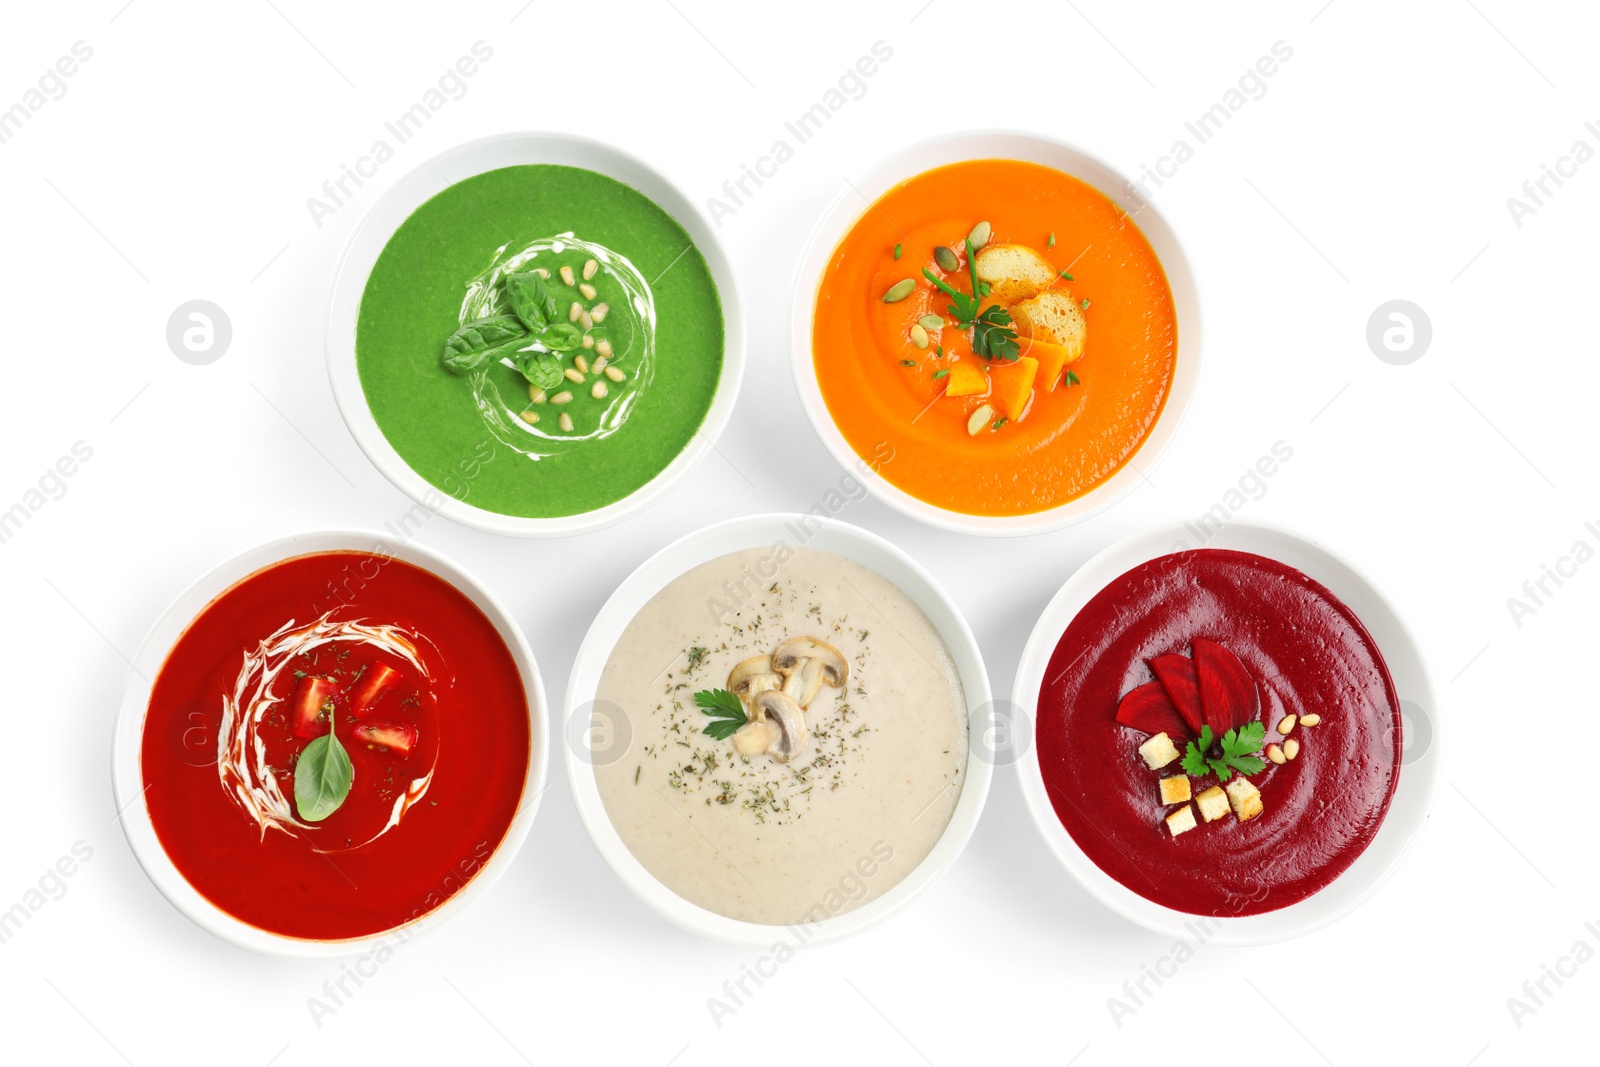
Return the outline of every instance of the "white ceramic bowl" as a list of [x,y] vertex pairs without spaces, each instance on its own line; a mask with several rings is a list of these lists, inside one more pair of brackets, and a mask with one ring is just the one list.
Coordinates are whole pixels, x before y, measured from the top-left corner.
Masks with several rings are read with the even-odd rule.
[[[787,940],[789,928],[735,920],[686,901],[660,882],[634,857],[609,820],[597,786],[593,756],[585,745],[600,677],[613,648],[638,611],[665,586],[694,566],[739,550],[783,544],[828,552],[865,565],[896,585],[926,614],[947,646],[962,681],[969,710],[969,754],[964,785],[950,821],[931,853],[903,880],[874,901],[820,922],[805,944],[821,944],[851,936],[883,920],[940,877],[957,859],[977,825],[994,771],[983,747],[987,717],[994,711],[989,684],[979,645],[956,607],[928,573],[907,554],[883,538],[836,520],[791,514],[769,514],[729,520],[688,535],[658,552],[629,576],[603,606],[580,647],[567,688],[564,713],[568,778],[580,818],[603,858],[629,888],[657,913],[693,932],[733,943],[769,947],[777,940]],[[809,537],[796,535],[802,522],[815,529]],[[607,751],[608,760],[622,757]]]
[[[356,229],[337,269],[326,327],[328,371],[336,403],[355,441],[380,472],[405,494],[457,522],[483,531],[514,536],[560,536],[597,530],[637,513],[664,495],[680,477],[710,449],[730,418],[742,379],[745,357],[745,325],[736,277],[713,228],[691,201],[662,175],[637,158],[611,146],[572,135],[530,132],[496,135],[454,147],[420,165],[383,193]],[[374,420],[359,379],[356,360],[356,330],[361,301],[371,269],[391,236],[417,208],[452,184],[491,170],[527,164],[557,164],[587,169],[614,178],[648,197],[681,225],[705,260],[719,292],[724,323],[724,350],[721,377],[703,423],[680,454],[651,480],[621,500],[589,512],[549,518],[513,516],[477,507],[440,491],[411,468],[390,443]]]
[[[1401,765],[1396,791],[1379,832],[1353,864],[1328,886],[1297,903],[1265,914],[1207,920],[1221,926],[1206,944],[1251,945],[1281,941],[1314,931],[1344,916],[1370,897],[1395,871],[1412,846],[1427,817],[1439,775],[1440,739],[1436,700],[1420,647],[1392,604],[1354,565],[1307,537],[1279,527],[1252,523],[1229,523],[1202,546],[1180,523],[1149,529],[1118,542],[1086,562],[1051,600],[1025,646],[1012,698],[1031,725],[1036,726],[1038,696],[1052,651],[1078,611],[1110,582],[1139,564],[1169,553],[1180,543],[1192,548],[1229,549],[1265,556],[1296,568],[1324,585],[1353,611],[1371,633],[1388,666],[1406,717]],[[1061,823],[1047,795],[1036,750],[1020,759],[1023,791],[1034,820],[1063,866],[1097,899],[1126,918],[1153,931],[1184,940],[1192,940],[1195,915],[1158,905],[1116,881],[1085,855]]]
[[[532,653],[511,613],[470,575],[440,555],[413,544],[397,544],[380,533],[355,530],[337,530],[299,535],[262,545],[217,566],[185,589],[163,612],[136,653],[114,729],[112,757],[113,790],[122,825],[136,858],[159,891],[180,911],[199,926],[226,941],[263,954],[300,957],[337,957],[361,953],[403,930],[408,937],[434,927],[484,894],[514,859],[534,819],[547,775],[547,713],[544,692]],[[405,925],[365,937],[337,940],[308,940],[281,935],[253,926],[220,909],[195,889],[171,861],[155,833],[143,793],[146,787],[141,770],[141,750],[151,688],[174,645],[194,620],[217,597],[247,576],[286,559],[329,551],[380,552],[433,573],[468,597],[496,627],[517,665],[528,700],[530,743],[528,770],[517,812],[500,843],[474,877],[445,903]]]
[[[790,351],[793,376],[806,415],[829,451],[845,469],[860,470],[869,490],[895,509],[933,526],[962,533],[990,535],[1027,535],[1058,529],[1085,520],[1127,495],[1167,451],[1183,420],[1198,380],[1201,342],[1200,304],[1193,275],[1175,232],[1152,204],[1141,205],[1129,193],[1124,177],[1108,165],[1078,148],[1030,133],[980,129],[940,136],[898,151],[845,188],[817,223],[801,260],[791,300]],[[1043,512],[1011,516],[982,516],[941,508],[907,493],[867,467],[836,426],[820,391],[813,364],[812,319],[822,275],[836,247],[870,205],[895,185],[933,168],[957,162],[993,158],[1015,159],[1048,166],[1086,182],[1131,214],[1160,260],[1170,287],[1177,319],[1178,343],[1171,391],[1157,423],[1128,464],[1084,496]]]

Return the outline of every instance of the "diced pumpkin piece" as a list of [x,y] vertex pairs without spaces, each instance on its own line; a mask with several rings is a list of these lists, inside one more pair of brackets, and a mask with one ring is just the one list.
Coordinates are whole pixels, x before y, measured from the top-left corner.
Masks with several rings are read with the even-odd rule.
[[961,360],[951,365],[945,394],[954,397],[986,394],[989,389],[989,378],[979,366],[966,360]]
[[1034,387],[1047,392],[1053,391],[1059,384],[1065,367],[1081,358],[1083,354],[1082,346],[1071,348],[1035,338],[1020,340],[1020,346],[1025,353],[1039,361],[1039,370]]
[[997,365],[991,369],[992,396],[991,402],[996,409],[1009,420],[1013,421],[1019,418],[1027,405],[1039,366],[1039,360],[1029,356],[1021,356],[1013,365],[1004,367]]

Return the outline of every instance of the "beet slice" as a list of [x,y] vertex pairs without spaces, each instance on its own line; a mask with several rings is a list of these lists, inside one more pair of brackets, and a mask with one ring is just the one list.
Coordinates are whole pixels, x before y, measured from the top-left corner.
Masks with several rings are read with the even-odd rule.
[[1178,746],[1194,736],[1159,681],[1152,681],[1129,691],[1120,701],[1116,715],[1116,722],[1151,735],[1166,732]]
[[1194,660],[1177,653],[1170,653],[1152,658],[1148,662],[1176,709],[1187,725],[1191,735],[1197,737],[1205,721],[1202,710],[1202,703]]
[[1204,638],[1195,638],[1191,643],[1205,722],[1219,739],[1227,730],[1239,728],[1258,719],[1260,714],[1260,697],[1254,679],[1239,658],[1222,645]]

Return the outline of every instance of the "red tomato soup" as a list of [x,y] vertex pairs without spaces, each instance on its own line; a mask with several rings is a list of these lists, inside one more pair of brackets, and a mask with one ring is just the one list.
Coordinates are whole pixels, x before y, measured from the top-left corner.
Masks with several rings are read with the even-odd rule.
[[[1294,904],[1328,885],[1367,848],[1385,818],[1398,780],[1401,733],[1398,702],[1388,670],[1372,637],[1351,610],[1312,578],[1275,560],[1236,551],[1198,550],[1159,557],[1118,577],[1087,603],[1065,630],[1049,663],[1037,706],[1037,754],[1051,804],[1074,841],[1100,868],[1137,894],[1177,911],[1206,916],[1255,915]],[[1213,758],[1208,765],[1163,750],[1163,736],[1188,758],[1191,744]],[[1253,737],[1249,744],[1224,744],[1229,731]]]
[[142,742],[144,796],[156,834],[173,863],[195,889],[224,912],[268,932],[302,939],[339,940],[381,933],[429,913],[468,884],[504,838],[519,804],[531,761],[527,699],[518,667],[495,627],[464,594],[428,571],[385,556],[333,551],[300,557],[269,566],[237,583],[206,607],[176,643],[153,686]]

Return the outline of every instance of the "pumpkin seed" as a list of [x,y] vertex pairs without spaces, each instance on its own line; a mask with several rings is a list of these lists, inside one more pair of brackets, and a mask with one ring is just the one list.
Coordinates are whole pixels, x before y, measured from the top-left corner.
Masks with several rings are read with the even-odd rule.
[[910,331],[910,335],[913,342],[919,349],[926,349],[929,342],[927,331],[920,323],[912,325]]
[[938,330],[943,328],[945,324],[943,319],[939,316],[934,314],[923,316],[918,323],[926,330]]
[[968,239],[974,249],[980,249],[987,244],[991,236],[992,229],[989,221],[981,221],[970,232]]
[[935,248],[934,257],[938,266],[947,273],[953,273],[959,269],[959,261],[954,251],[945,246],[939,246]]
[[976,436],[989,422],[993,418],[995,413],[992,407],[987,404],[983,404],[970,415],[967,425],[967,430],[970,436]]
[[909,296],[915,288],[915,280],[907,278],[892,286],[883,296],[883,302],[888,303],[897,302]]

